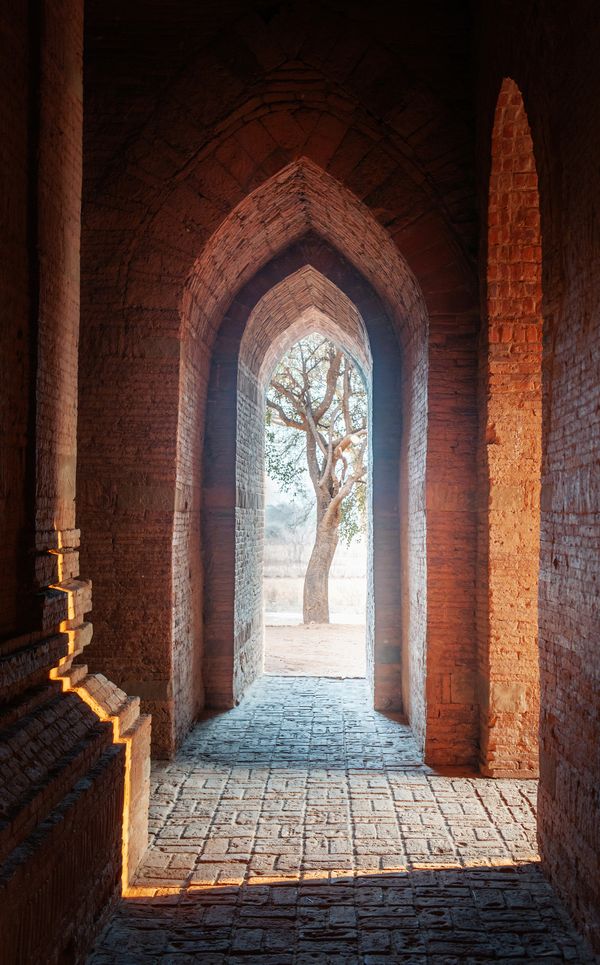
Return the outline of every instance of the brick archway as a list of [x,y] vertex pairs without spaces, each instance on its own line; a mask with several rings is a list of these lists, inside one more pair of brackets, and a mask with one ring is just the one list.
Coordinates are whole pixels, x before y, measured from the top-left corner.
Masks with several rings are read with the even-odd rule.
[[[406,223],[402,210],[415,210],[405,180],[394,181],[393,210],[359,200],[365,192],[355,193],[311,159],[280,148],[270,177],[258,165],[243,183],[258,186],[245,195],[230,196],[218,179],[220,224],[210,235],[208,222],[190,221],[191,189],[207,169],[203,154],[173,177],[159,212],[153,202],[145,217],[128,232],[127,272],[114,272],[108,267],[96,302],[97,278],[87,280],[88,305],[82,380],[81,489],[88,569],[95,580],[97,606],[94,668],[106,670],[153,715],[153,753],[170,756],[204,706],[202,670],[203,632],[201,489],[202,437],[211,352],[220,321],[240,289],[270,260],[311,231],[335,249],[373,288],[394,326],[404,353],[403,411],[409,456],[404,477],[407,529],[402,538],[411,567],[401,580],[403,632],[413,642],[402,677],[402,701],[429,762],[472,763],[477,751],[476,655],[472,590],[475,573],[474,451],[476,418],[474,392],[476,310],[470,269],[439,209],[428,207]],[[152,601],[142,628],[135,609],[144,601]],[[124,643],[113,639],[118,624]]]
[[[355,306],[334,283],[308,264],[276,285],[259,301],[250,315],[240,343],[237,386],[236,465],[236,502],[235,635],[236,645],[241,632],[246,636],[255,655],[255,665],[261,666],[263,650],[262,566],[265,455],[264,450],[264,425],[266,390],[275,367],[284,354],[299,340],[316,332],[333,341],[351,357],[360,370],[367,388],[369,423],[372,429],[372,357],[368,334],[363,320]],[[374,640],[372,506],[372,457],[368,462],[368,581],[366,633],[367,675],[373,687]],[[369,431],[369,449],[373,437]]]
[[[345,330],[340,333],[351,352],[368,363],[372,355],[373,392],[372,397],[373,427],[372,441],[374,518],[373,523],[374,612],[373,617],[375,706],[408,710],[403,703],[403,674],[410,665],[411,650],[419,645],[418,635],[410,638],[410,614],[402,611],[402,578],[408,579],[410,521],[408,508],[409,488],[404,475],[411,458],[407,428],[411,424],[410,399],[403,382],[408,362],[400,349],[395,331],[382,303],[369,285],[336,251],[312,233],[269,264],[241,290],[223,320],[214,349],[207,405],[203,490],[203,544],[205,565],[205,627],[206,691],[208,702],[227,706],[238,700],[256,672],[256,661],[250,658],[242,669],[239,658],[247,628],[235,627],[236,506],[244,496],[236,487],[236,444],[241,362],[260,371],[273,355],[269,333],[264,334],[264,316],[277,305],[279,320],[275,322],[276,333],[285,336],[285,295],[308,278],[319,281],[300,292],[295,305],[345,312]],[[257,342],[253,335],[260,327],[263,331],[262,345],[253,353],[247,350]],[[292,325],[289,337],[298,329]],[[274,342],[283,349],[284,341]]]
[[[206,508],[204,516],[204,546],[206,566],[205,682],[208,704],[226,707],[239,700],[246,688],[261,671],[263,646],[262,565],[265,389],[273,367],[289,347],[306,334],[317,331],[339,344],[359,364],[368,385],[369,408],[378,423],[371,447],[369,494],[379,492],[374,521],[369,501],[369,584],[367,623],[367,663],[376,706],[401,708],[401,656],[399,466],[401,435],[401,369],[398,345],[385,313],[371,316],[371,333],[375,339],[373,362],[367,324],[350,298],[314,265],[327,261],[325,267],[348,285],[348,266],[314,237],[263,270],[266,282],[305,258],[308,262],[275,282],[249,311],[245,320],[237,321],[226,315],[216,342],[208,401],[205,464]],[[353,295],[368,296],[368,288],[356,276]],[[222,601],[226,594],[229,606],[211,606],[211,599]],[[378,379],[378,391],[372,399],[372,374]],[[236,483],[222,488],[225,479]],[[239,302],[248,301],[242,291]],[[386,440],[387,458],[381,443]],[[373,681],[374,661],[378,671]]]
[[539,688],[538,619],[538,588],[540,521],[542,296],[541,277],[541,240],[538,183],[531,133],[521,93],[514,81],[505,78],[499,94],[493,127],[488,212],[487,299],[488,330],[483,332],[483,363],[481,374],[482,435],[480,445],[481,502],[480,511],[478,607],[481,689],[481,764],[483,773],[493,776],[536,776],[538,771]]
[[[250,309],[278,280],[310,263],[330,279],[354,302],[364,320],[386,318],[391,340],[390,360],[400,349],[405,370],[400,390],[406,447],[401,497],[406,507],[404,532],[390,526],[387,539],[402,541],[404,561],[413,561],[404,574],[390,573],[389,605],[381,610],[381,619],[389,629],[385,682],[375,686],[381,706],[403,705],[422,741],[425,733],[425,638],[426,616],[425,516],[422,498],[425,471],[427,384],[427,314],[422,296],[412,273],[385,231],[346,189],[310,161],[295,162],[256,190],[227,218],[196,263],[184,293],[177,468],[178,499],[173,549],[174,623],[174,680],[181,721],[194,698],[185,697],[193,679],[202,680],[201,704],[206,698],[200,665],[204,644],[201,612],[217,605],[225,611],[234,601],[222,599],[219,592],[201,597],[199,563],[205,543],[200,517],[202,509],[220,510],[235,480],[224,472],[202,491],[199,471],[209,369],[205,347],[213,345],[224,318],[231,326],[244,326]],[[288,265],[283,274],[271,275],[268,266],[282,256]],[[205,461],[205,473],[216,472],[215,460]],[[401,654],[400,636],[412,643]],[[392,602],[392,583],[398,593]],[[225,431],[234,433],[235,421]]]

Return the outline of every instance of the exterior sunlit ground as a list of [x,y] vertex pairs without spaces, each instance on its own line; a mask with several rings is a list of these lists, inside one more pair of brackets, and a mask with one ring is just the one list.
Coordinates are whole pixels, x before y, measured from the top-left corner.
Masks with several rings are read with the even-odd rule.
[[320,676],[340,678],[366,677],[365,627],[358,625],[330,624],[312,624],[291,626],[267,626],[265,630],[265,661],[264,670],[266,674],[282,676]]

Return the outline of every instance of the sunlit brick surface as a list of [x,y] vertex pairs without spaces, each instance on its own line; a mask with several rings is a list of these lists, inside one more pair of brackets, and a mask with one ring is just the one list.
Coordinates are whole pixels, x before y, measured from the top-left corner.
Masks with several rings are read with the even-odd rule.
[[175,761],[154,766],[151,817],[154,839],[137,883],[137,895],[125,899],[96,946],[89,965],[161,962],[239,963],[413,963],[481,961],[591,962],[538,869],[535,841],[535,786],[534,782],[439,776],[419,762],[416,746],[407,727],[369,709],[365,682],[302,678],[263,677],[237,709],[205,720],[191,733]]
[[521,93],[513,81],[505,80],[499,94],[492,140],[492,164],[488,212],[487,325],[482,329],[480,490],[479,521],[478,615],[480,679],[489,683],[481,687],[480,760],[484,774],[501,777],[537,777],[538,771],[539,686],[538,597],[541,432],[541,247],[538,183],[530,129]]

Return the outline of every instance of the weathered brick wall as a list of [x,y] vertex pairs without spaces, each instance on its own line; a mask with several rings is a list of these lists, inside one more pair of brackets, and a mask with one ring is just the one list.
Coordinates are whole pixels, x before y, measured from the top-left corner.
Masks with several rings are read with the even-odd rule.
[[[511,77],[523,96],[537,168],[541,218],[543,347],[539,598],[540,720],[539,836],[544,868],[582,927],[600,947],[598,662],[600,337],[597,220],[600,92],[597,9],[590,0],[565,5],[490,3],[476,6],[477,82],[471,77],[466,6],[355,5],[343,18],[316,2],[270,10],[226,0],[208,16],[195,2],[114,5],[93,0],[88,4],[84,283],[79,402],[84,572],[96,580],[93,666],[130,688],[156,714],[156,753],[170,754],[204,703],[203,656],[225,682],[234,674],[234,660],[204,633],[204,616],[234,614],[235,543],[226,508],[235,504],[235,476],[218,473],[226,452],[214,447],[202,463],[212,350],[224,316],[239,327],[270,286],[307,263],[301,240],[310,231],[322,273],[345,290],[339,259],[356,278],[346,293],[370,321],[387,315],[401,342],[402,439],[400,479],[374,497],[389,512],[384,559],[401,548],[402,565],[375,581],[374,593],[388,596],[380,632],[394,641],[375,671],[386,703],[402,698],[428,761],[533,770],[534,618],[535,447],[531,447],[525,486],[508,475],[513,451],[504,450],[502,467],[489,460],[477,489],[477,316],[471,155],[478,120],[478,194],[483,242],[480,275],[488,278],[480,366],[486,411],[479,424],[491,445],[493,425],[514,433],[501,400],[518,395],[531,432],[536,414],[538,340],[515,305],[520,325],[509,330],[491,287],[536,260],[486,244],[493,156],[502,157],[500,201],[512,226],[512,183],[514,150],[494,152],[493,123],[502,82]],[[3,562],[0,741],[12,747],[2,778],[5,825],[0,838],[1,931],[10,955],[19,943],[34,961],[51,946],[62,960],[76,960],[96,924],[98,911],[118,890],[123,861],[133,867],[143,848],[149,722],[138,716],[138,701],[71,661],[90,642],[90,584],[79,578],[79,536],[75,519],[82,9],[78,0],[62,0],[9,11],[2,21],[4,223],[2,449]],[[519,537],[520,563],[509,573],[532,604],[517,624],[501,622],[507,567],[494,537],[507,520],[495,511],[496,473],[533,512]],[[202,511],[221,513],[232,564],[220,593],[204,598]],[[515,682],[509,659],[520,646],[527,709],[495,705],[494,692]],[[235,404],[211,427],[230,441],[235,438]],[[238,355],[232,344],[218,362],[235,381]],[[514,277],[517,301],[535,277]],[[374,440],[374,459],[389,460],[384,440]],[[507,375],[518,357],[519,389]],[[136,783],[126,794],[126,759]],[[525,313],[537,326],[537,307],[532,301]],[[60,662],[62,682],[47,673]],[[523,374],[533,395],[523,401]],[[411,645],[400,652],[398,630]],[[515,203],[529,217],[535,205]]]
[[262,575],[264,544],[264,386],[244,362],[243,350],[239,358],[237,389],[237,407],[235,451],[236,503],[234,631],[234,693],[242,695],[248,685],[262,673],[264,648]]
[[600,288],[596,200],[600,194],[600,74],[598,66],[599,27],[596,4],[582,0],[568,6],[486,5],[478,27],[480,146],[479,190],[484,212],[489,184],[491,139],[495,105],[504,78],[511,78],[521,90],[530,127],[537,170],[541,216],[543,329],[541,542],[539,583],[540,731],[540,773],[538,833],[544,869],[584,932],[600,947],[600,815],[597,790],[600,783],[600,749],[598,631],[600,607],[600,475],[598,468],[600,393]]
[[[77,358],[79,216],[81,165],[81,4],[65,0],[57,5],[42,4],[39,10],[13,9],[2,18],[4,100],[2,174],[9,216],[2,227],[3,259],[3,409],[10,417],[3,424],[2,455],[10,470],[3,476],[9,513],[2,581],[18,606],[5,609],[0,665],[1,830],[0,839],[0,926],[5,961],[51,960],[47,948],[54,946],[57,959],[73,960],[92,935],[98,911],[120,885],[121,821],[106,825],[98,835],[99,849],[92,856],[81,834],[86,819],[84,797],[113,795],[117,807],[123,784],[123,755],[112,745],[112,731],[75,696],[63,697],[61,685],[48,679],[51,668],[89,639],[83,614],[89,609],[89,585],[77,580],[77,535],[74,522],[75,405]],[[74,831],[72,847],[65,847],[65,830]],[[70,850],[69,875],[61,863]],[[21,592],[15,592],[15,575],[21,583]]]
[[539,510],[541,439],[541,251],[539,203],[533,146],[521,94],[514,82],[507,79],[500,90],[492,135],[490,185],[487,218],[487,325],[482,327],[480,472],[480,555],[478,571],[478,616],[480,648],[481,733],[480,752],[483,772],[492,776],[538,776],[539,676],[538,626]]
[[[80,468],[85,567],[95,580],[96,636],[91,660],[140,697],[155,716],[155,750],[169,754],[203,704],[203,684],[198,670],[203,644],[202,614],[234,607],[231,596],[201,597],[200,465],[203,409],[214,333],[234,293],[273,257],[311,228],[340,250],[394,310],[400,329],[410,324],[411,306],[401,305],[388,266],[388,245],[402,254],[422,289],[430,326],[430,359],[415,349],[422,414],[409,428],[414,459],[409,469],[412,531],[402,536],[415,559],[403,577],[405,618],[410,613],[415,644],[410,672],[423,693],[426,665],[432,682],[427,698],[415,697],[413,718],[431,759],[477,760],[476,645],[473,594],[476,548],[476,295],[471,165],[472,125],[468,96],[468,42],[463,9],[440,9],[439,4],[378,9],[362,6],[343,18],[315,3],[269,15],[230,0],[207,16],[188,0],[179,0],[168,7],[128,4],[117,20],[109,4],[90,3],[87,14],[88,92],[86,122]],[[305,157],[328,177],[326,198],[310,208],[279,179],[290,163]],[[367,243],[360,218],[337,208],[340,185],[379,223],[384,242]],[[426,497],[422,479],[427,450],[429,560],[424,555]],[[403,620],[400,595],[388,617],[391,625]],[[127,98],[133,70],[139,89],[134,104]],[[396,654],[395,694],[402,690],[400,656]],[[223,493],[211,486],[205,496],[217,507]],[[425,443],[425,404],[429,397],[430,439]],[[182,295],[192,274],[203,281]],[[228,656],[216,658],[232,672]],[[196,318],[188,340],[188,317]]]
[[402,652],[402,704],[420,749],[424,751],[427,726],[427,703],[426,684],[427,662],[427,530],[425,502],[428,417],[428,344],[425,338],[410,347],[405,360],[406,377],[402,387],[403,443],[404,447],[400,479],[401,529],[401,580],[402,637],[406,644]]
[[[149,766],[149,719],[139,717],[139,702],[130,701],[107,682],[88,676],[86,667],[72,664],[90,642],[92,628],[85,618],[91,607],[91,582],[79,578],[79,532],[75,527],[75,488],[81,179],[82,71],[82,4],[77,0],[57,0],[7,10],[1,20],[3,82],[11,97],[3,103],[6,140],[1,166],[8,216],[2,227],[3,358],[10,362],[2,388],[2,412],[9,411],[1,448],[7,511],[13,512],[5,543],[7,589],[14,594],[13,606],[1,611],[4,621],[0,655],[0,957],[7,962],[76,962],[84,955],[104,913],[119,892],[128,867],[133,871],[146,845]],[[21,585],[15,594],[15,573]]]

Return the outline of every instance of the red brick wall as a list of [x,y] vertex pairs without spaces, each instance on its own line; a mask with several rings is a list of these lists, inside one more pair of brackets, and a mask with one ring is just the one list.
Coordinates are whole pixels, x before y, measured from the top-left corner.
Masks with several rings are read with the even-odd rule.
[[[74,961],[93,936],[101,910],[120,886],[123,753],[112,744],[112,730],[74,695],[63,696],[61,684],[49,681],[49,670],[66,655],[70,644],[65,628],[71,627],[73,647],[87,636],[84,614],[89,607],[89,586],[70,578],[78,576],[74,506],[81,161],[81,110],[82,5],[76,0],[51,4],[12,6],[1,20],[3,91],[2,180],[7,213],[2,226],[3,373],[2,396],[2,466],[3,519],[8,523],[7,539],[3,539],[2,665],[0,675],[0,748],[3,821],[0,837],[0,929],[4,961]],[[64,580],[62,591],[47,588]],[[71,611],[66,610],[68,585]]]
[[541,443],[541,241],[537,176],[530,131],[520,91],[512,80],[505,80],[499,93],[491,144],[492,159],[487,220],[487,325],[482,328],[480,472],[480,556],[478,574],[478,613],[480,644],[481,731],[480,746],[482,771],[492,776],[538,776],[539,679],[538,624],[539,508]]
[[[119,6],[94,0],[88,5],[84,315],[80,359],[80,436],[84,572],[96,579],[94,665],[131,687],[156,714],[156,751],[170,754],[202,705],[203,610],[233,601],[202,598],[202,413],[216,332],[236,293],[260,277],[261,270],[311,230],[339,252],[377,293],[362,314],[384,307],[405,341],[404,438],[411,454],[400,487],[411,525],[398,535],[408,570],[388,576],[397,593],[391,619],[415,645],[392,658],[395,682],[430,762],[473,763],[480,757],[480,695],[484,762],[491,770],[533,762],[534,664],[529,645],[525,688],[532,700],[524,714],[504,709],[526,753],[508,761],[507,721],[493,714],[486,682],[512,684],[486,631],[501,614],[477,587],[478,504],[495,528],[493,472],[477,490],[477,321],[472,153],[475,121],[478,129],[477,195],[485,240],[494,148],[493,126],[501,83],[511,77],[522,93],[537,167],[543,248],[542,472],[539,575],[540,739],[539,839],[545,869],[582,927],[600,945],[598,696],[599,496],[599,269],[596,200],[600,192],[598,21],[595,4],[479,4],[474,42],[480,69],[474,84],[465,11],[451,4],[357,6],[343,19],[317,5],[278,9],[270,16],[231,0],[207,16],[192,0]],[[3,472],[0,493],[10,517],[2,552],[8,575],[0,602],[4,639],[2,732],[44,763],[43,788],[30,814],[16,795],[1,845],[2,931],[14,943],[35,897],[45,929],[55,928],[57,957],[74,958],[91,933],[97,910],[116,889],[120,868],[120,827],[87,807],[86,774],[97,801],[121,802],[123,752],[94,713],[48,680],[48,670],[68,653],[67,627],[81,648],[88,639],[89,584],[77,580],[66,593],[48,586],[78,576],[78,535],[74,522],[81,10],[76,0],[59,0],[34,24],[14,10],[3,21],[5,104],[2,172],[12,171],[3,245],[10,272],[0,285],[6,312]],[[492,322],[481,343],[480,373],[487,405],[481,429],[496,425],[491,388],[508,388],[504,344],[520,354],[533,389],[537,341],[491,341],[505,323],[490,286],[513,260],[485,243],[479,273],[490,280],[482,306]],[[502,589],[506,572],[483,525],[480,561]],[[15,859],[15,847],[34,833],[36,820],[68,813],[68,822],[44,824],[25,867]],[[67,742],[41,746],[52,719],[60,722]],[[65,826],[72,830],[69,862],[57,861]],[[532,643],[534,621],[527,614],[515,635]],[[533,573],[531,553],[516,577],[521,589]],[[41,933],[28,934],[32,956],[40,954]],[[42,589],[39,614],[27,605],[35,588]],[[12,790],[10,767],[21,767],[15,752],[2,782]],[[90,857],[84,844],[88,833],[101,844]],[[37,528],[36,554],[22,535]],[[75,763],[68,735],[82,737]],[[535,471],[529,471],[523,492],[534,492]],[[502,640],[516,643],[512,627],[503,625]]]
[[[0,167],[6,207],[2,228],[3,372],[1,448],[3,511],[9,512],[2,581],[11,597],[0,608],[3,623],[0,644],[0,911],[1,957],[4,962],[79,962],[121,887],[124,856],[133,869],[146,843],[149,722],[140,720],[137,705],[124,699],[136,769],[128,814],[136,814],[130,846],[124,846],[125,745],[116,742],[100,692],[93,710],[89,705],[91,681],[84,666],[71,667],[90,640],[92,628],[85,618],[91,607],[90,582],[79,579],[79,532],[75,527],[75,485],[79,311],[79,253],[82,161],[82,65],[83,9],[79,0],[11,6],[0,19],[3,81],[3,144]],[[115,689],[103,680],[100,687],[114,699]],[[134,722],[138,733],[134,742],[131,727]]]
[[504,77],[511,77],[521,90],[531,131],[538,176],[542,243],[542,304],[543,326],[541,543],[539,585],[540,721],[540,774],[538,831],[543,867],[583,931],[600,947],[600,815],[597,790],[600,783],[599,683],[598,632],[600,605],[600,475],[598,468],[600,393],[600,284],[596,200],[600,195],[600,75],[598,67],[599,28],[596,4],[581,0],[568,6],[486,5],[478,25],[480,148],[479,190],[483,208],[489,185],[491,135],[496,100]]
[[[156,751],[170,754],[202,705],[203,610],[216,602],[202,599],[202,414],[216,332],[237,291],[310,229],[336,249],[373,288],[399,331],[427,332],[429,339],[403,345],[411,375],[404,383],[410,453],[400,491],[412,525],[399,534],[409,571],[388,576],[400,590],[391,618],[415,644],[403,658],[396,651],[394,695],[401,690],[429,762],[468,763],[480,758],[477,676],[511,684],[482,631],[499,612],[479,603],[480,652],[476,639],[477,526],[477,312],[471,159],[476,118],[479,135],[477,194],[485,237],[497,98],[504,78],[512,77],[522,93],[537,166],[543,246],[542,471],[539,592],[540,714],[540,843],[545,869],[580,923],[598,943],[598,658],[598,308],[597,218],[600,94],[597,10],[586,0],[567,5],[489,4],[479,5],[474,44],[480,67],[475,85],[470,72],[468,23],[460,6],[356,6],[342,19],[319,5],[283,6],[269,16],[231,0],[207,17],[195,2],[115,5],[93,1],[88,5],[84,320],[80,359],[80,440],[85,572],[97,580],[94,664],[130,686],[156,714]],[[67,745],[38,750],[57,780],[45,780],[35,815],[56,814],[79,775],[92,774],[95,792],[119,802],[122,752],[108,740],[109,727],[47,680],[47,670],[66,654],[66,597],[75,605],[73,630],[79,645],[88,641],[89,585],[78,580],[68,592],[48,591],[49,584],[79,573],[74,515],[81,11],[75,0],[40,5],[45,17],[33,25],[13,10],[4,22],[6,87],[14,105],[3,146],[3,168],[12,167],[5,240],[10,275],[0,289],[7,308],[6,385],[10,418],[3,426],[7,469],[0,492],[11,519],[2,551],[9,572],[0,612],[10,639],[3,644],[4,729],[15,726],[28,753],[36,750],[27,728],[55,713],[67,733],[82,733],[79,769],[67,765]],[[117,886],[120,832],[112,821],[102,829],[89,826],[102,844],[91,865],[82,844],[71,855],[74,866],[32,858],[30,882],[46,867],[69,869],[82,886],[75,912],[58,877],[53,923],[76,921],[74,949],[89,935],[95,907]],[[16,799],[2,854],[3,913],[19,921],[28,898],[8,857],[31,827]],[[508,740],[499,743],[483,686],[483,758],[499,771],[507,762]],[[416,279],[415,300],[398,304],[398,255]],[[486,390],[500,370],[495,351],[485,335],[480,368]],[[22,621],[35,580],[42,590],[34,631]],[[74,841],[85,827],[83,796],[73,800]],[[532,712],[511,721],[529,749]],[[504,584],[484,530],[482,562]],[[290,192],[289,166],[303,157],[310,162]],[[489,518],[493,489],[485,477],[479,500]],[[37,556],[21,538],[37,524]],[[532,619],[517,634],[532,641]],[[485,250],[479,274],[489,273]]]

